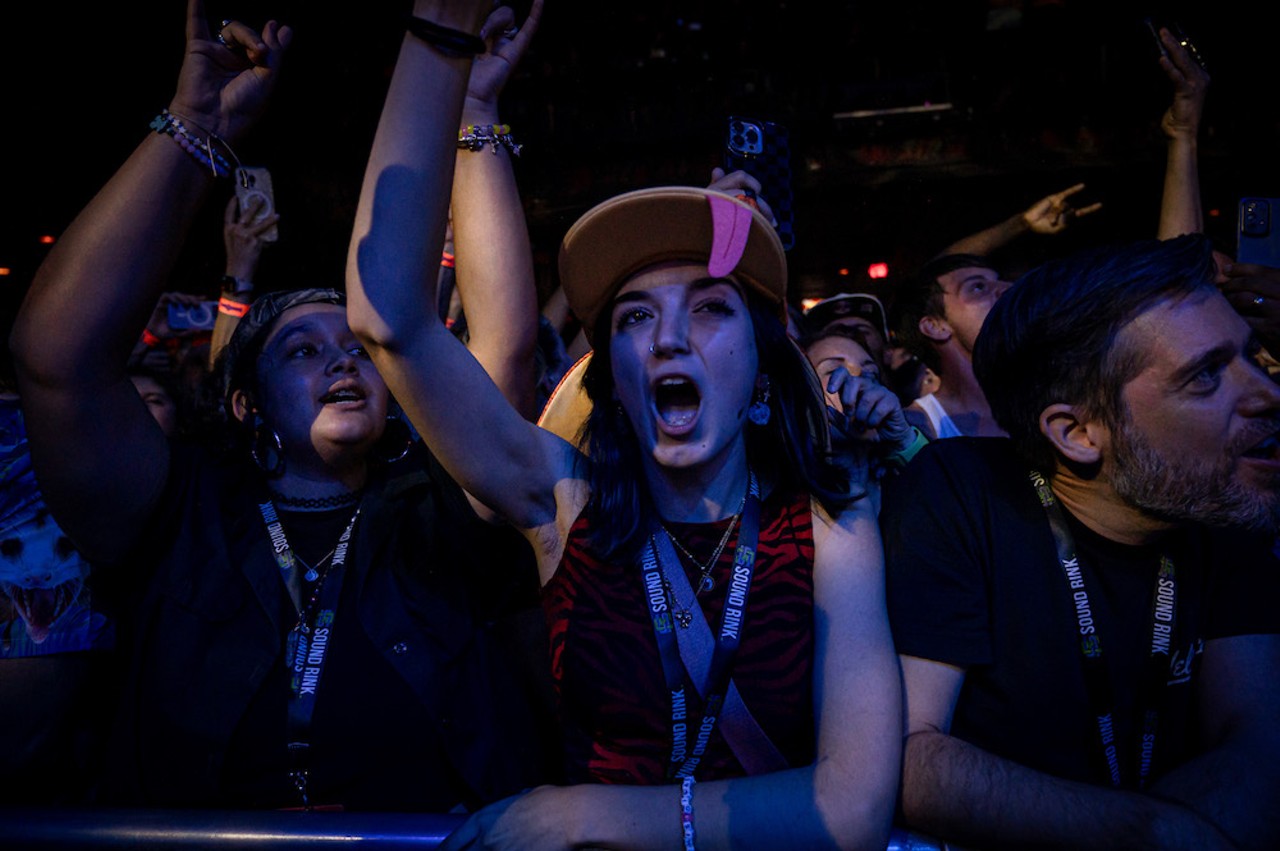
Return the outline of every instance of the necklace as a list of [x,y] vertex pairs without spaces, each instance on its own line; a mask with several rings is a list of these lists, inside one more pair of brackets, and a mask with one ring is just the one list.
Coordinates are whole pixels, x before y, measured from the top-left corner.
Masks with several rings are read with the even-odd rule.
[[308,564],[295,552],[294,557],[299,564],[305,569],[304,578],[307,582],[311,583],[316,582],[320,575],[320,568],[333,556],[336,551],[336,546],[315,562],[314,566]]
[[[729,523],[709,560],[703,565],[664,524],[660,524],[663,531],[676,548],[686,557],[699,572],[698,582],[694,585],[695,597],[701,593],[710,591],[716,586],[711,575],[729,541],[741,515],[746,501],[746,493]],[[692,621],[692,613],[687,609],[678,609],[674,611],[675,621],[683,628],[688,628]],[[671,594],[669,585],[665,588],[670,598]]]
[[363,491],[351,491],[320,498],[300,497],[290,497],[271,491],[271,498],[276,504],[303,509],[321,509],[346,507],[355,505],[360,499]]

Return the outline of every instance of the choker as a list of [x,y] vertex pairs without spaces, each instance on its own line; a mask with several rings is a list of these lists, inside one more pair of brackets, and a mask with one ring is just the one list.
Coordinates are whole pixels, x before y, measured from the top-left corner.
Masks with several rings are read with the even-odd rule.
[[317,498],[305,497],[288,497],[275,492],[270,492],[271,500],[279,506],[306,510],[333,509],[354,506],[359,502],[363,494],[363,490],[340,493],[330,496]]

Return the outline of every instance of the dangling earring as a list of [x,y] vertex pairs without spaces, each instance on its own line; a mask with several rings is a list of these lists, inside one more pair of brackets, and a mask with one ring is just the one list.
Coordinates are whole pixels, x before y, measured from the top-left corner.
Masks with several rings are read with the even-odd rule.
[[761,374],[757,377],[756,386],[756,392],[752,402],[748,409],[747,416],[750,422],[758,426],[764,426],[769,422],[771,415],[771,410],[768,404],[770,396],[770,380],[766,374]]
[[376,443],[380,454],[377,459],[388,464],[397,462],[405,458],[409,453],[414,441],[414,435],[410,427],[398,413],[392,413],[387,415],[383,434]]
[[250,453],[256,465],[270,478],[275,478],[283,474],[285,465],[282,442],[277,432],[271,428],[266,428],[261,416],[254,412],[252,425],[253,433],[250,449]]

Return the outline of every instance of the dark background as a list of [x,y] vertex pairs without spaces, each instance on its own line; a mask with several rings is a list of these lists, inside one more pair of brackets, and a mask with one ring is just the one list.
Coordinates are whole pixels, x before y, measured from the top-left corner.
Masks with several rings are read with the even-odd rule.
[[[718,160],[725,118],[734,113],[773,119],[791,128],[798,240],[791,254],[795,298],[858,288],[890,293],[893,279],[949,242],[998,221],[1075,182],[1088,184],[1079,201],[1103,201],[1104,208],[1058,237],[1025,236],[1000,256],[1010,272],[1081,244],[1155,235],[1165,150],[1158,122],[1172,95],[1142,17],[1152,14],[1179,21],[1198,46],[1213,76],[1201,139],[1201,168],[1209,230],[1227,251],[1233,247],[1236,202],[1241,194],[1280,195],[1273,37],[1256,4],[1235,0],[1163,3],[1002,0],[990,2],[646,2],[622,4],[548,0],[541,31],[504,97],[504,116],[526,149],[517,165],[545,294],[555,283],[554,256],[563,231],[590,205],[620,191],[662,183],[705,184]],[[58,234],[143,136],[151,119],[168,102],[182,53],[184,2],[146,0],[132,4],[39,4],[10,24],[0,67],[6,192],[0,229],[0,264],[13,270],[0,284],[10,298],[24,289],[45,250],[38,237]],[[272,169],[281,219],[281,241],[263,257],[259,286],[339,285],[363,165],[409,3],[345,5],[283,0],[210,5],[209,18],[239,17],[255,25],[276,16],[297,31],[271,112],[238,152],[243,161]],[[221,216],[230,185],[210,205],[188,242],[169,289],[215,294],[222,267]],[[927,105],[938,111],[858,118],[846,113]],[[870,282],[864,269],[875,260],[890,264],[890,279]]]

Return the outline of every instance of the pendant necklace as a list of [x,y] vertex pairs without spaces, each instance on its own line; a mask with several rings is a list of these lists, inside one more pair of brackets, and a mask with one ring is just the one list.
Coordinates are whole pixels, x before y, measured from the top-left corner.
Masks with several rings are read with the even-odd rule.
[[[660,524],[663,531],[675,546],[699,572],[698,582],[694,584],[695,596],[711,591],[716,585],[711,575],[735,529],[746,502],[746,493],[729,523],[709,560],[703,565],[664,524]],[[692,613],[686,609],[673,609],[676,622],[682,628],[688,628],[692,622]],[[666,593],[671,597],[669,586]]]

